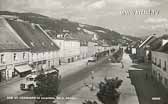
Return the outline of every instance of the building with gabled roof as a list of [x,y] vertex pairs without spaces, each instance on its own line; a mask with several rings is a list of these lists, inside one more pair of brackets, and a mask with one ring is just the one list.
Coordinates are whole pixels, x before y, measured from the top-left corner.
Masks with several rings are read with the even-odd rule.
[[23,40],[19,38],[21,37],[18,37],[17,33],[14,31],[13,30],[4,18],[0,18],[0,35],[1,33],[0,38],[0,52],[6,51],[4,52],[8,51],[19,50],[17,51],[21,50],[20,51],[24,50],[28,50],[29,47],[22,41]]
[[21,38],[30,48],[32,52],[38,52],[49,51],[58,50],[59,48],[59,47],[55,45],[57,44],[55,44],[42,32],[38,25],[31,23],[18,21],[8,20],[9,23],[12,27],[17,33]]
[[30,49],[29,54],[29,64],[35,69],[39,71],[51,69],[50,68],[53,66],[59,65],[58,64],[58,57],[57,52],[59,49],[59,48],[48,36],[43,30],[40,26],[40,25],[27,22],[19,20],[13,20],[7,19],[7,21],[9,24],[17,34],[24,42],[24,43],[28,45]]
[[164,43],[164,45],[162,41],[162,45],[159,49],[152,51],[152,72],[153,76],[167,88],[168,88],[168,43]]
[[143,48],[150,44],[150,42],[152,42],[156,37],[153,35],[150,36],[146,38],[148,39],[145,39],[139,46],[139,48]]
[[0,82],[8,80],[18,75],[15,71],[16,66],[22,66],[22,65],[26,66],[26,69],[22,69],[22,75],[30,72],[31,71],[31,67],[27,65],[28,63],[28,55],[30,48],[27,44],[24,43],[24,42],[17,34],[13,29],[8,23],[5,18],[1,17],[0,18]]
[[154,41],[156,40],[156,37],[154,35],[150,35],[152,36],[147,37],[139,46],[137,49],[136,56],[138,58],[139,62],[150,62],[151,52],[151,47],[152,49],[151,45],[152,46],[151,44],[155,42]]

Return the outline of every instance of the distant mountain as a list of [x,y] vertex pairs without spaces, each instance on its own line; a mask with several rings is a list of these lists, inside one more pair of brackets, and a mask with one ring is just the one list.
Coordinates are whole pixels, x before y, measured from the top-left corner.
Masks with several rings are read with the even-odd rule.
[[89,24],[83,24],[75,22],[70,21],[67,19],[58,19],[52,18],[38,14],[34,13],[20,13],[4,11],[0,11],[0,15],[5,15],[16,16],[25,21],[28,21],[32,23],[39,24],[40,24],[45,31],[53,38],[55,38],[59,35],[57,34],[63,34],[67,33],[69,34],[71,38],[82,40],[87,40],[98,41],[102,43],[104,42],[105,43],[114,45],[121,44],[125,45],[130,42],[139,40],[140,39],[135,37],[124,35],[123,35],[115,31],[112,31],[109,29],[97,26],[87,25]]

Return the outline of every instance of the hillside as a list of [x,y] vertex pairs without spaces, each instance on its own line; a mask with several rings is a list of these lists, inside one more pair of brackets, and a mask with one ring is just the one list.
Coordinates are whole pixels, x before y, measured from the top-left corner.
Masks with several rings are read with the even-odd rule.
[[62,34],[67,33],[69,34],[71,38],[82,40],[91,40],[98,41],[102,43],[106,43],[112,45],[110,44],[116,45],[120,43],[121,44],[125,45],[127,43],[131,43],[129,42],[138,40],[138,38],[124,35],[122,35],[119,33],[115,31],[112,31],[108,29],[97,26],[95,26],[84,24],[79,23],[70,21],[67,19],[58,19],[52,18],[38,14],[32,13],[20,13],[4,11],[0,11],[0,15],[7,15],[16,16],[23,20],[31,22],[31,23],[40,24],[45,31],[49,33],[49,34],[52,38],[56,38],[58,34]]

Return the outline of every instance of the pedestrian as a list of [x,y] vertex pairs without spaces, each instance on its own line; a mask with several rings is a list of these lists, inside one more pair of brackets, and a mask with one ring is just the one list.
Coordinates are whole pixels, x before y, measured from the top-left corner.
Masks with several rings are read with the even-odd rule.
[[122,68],[124,68],[124,65],[122,61],[121,62]]

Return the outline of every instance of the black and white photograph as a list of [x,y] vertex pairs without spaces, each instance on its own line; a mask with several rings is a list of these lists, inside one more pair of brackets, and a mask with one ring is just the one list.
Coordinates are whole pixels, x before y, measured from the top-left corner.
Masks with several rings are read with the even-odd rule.
[[168,104],[168,0],[0,0],[0,104]]

